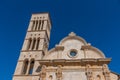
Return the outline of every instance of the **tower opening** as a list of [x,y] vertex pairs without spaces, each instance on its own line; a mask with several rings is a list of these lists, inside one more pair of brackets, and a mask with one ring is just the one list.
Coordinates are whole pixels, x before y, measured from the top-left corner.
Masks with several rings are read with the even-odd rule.
[[27,60],[25,60],[24,65],[23,72],[21,73],[26,74],[28,66],[29,61]]
[[33,73],[34,61],[33,59],[30,64],[29,74],[32,74]]

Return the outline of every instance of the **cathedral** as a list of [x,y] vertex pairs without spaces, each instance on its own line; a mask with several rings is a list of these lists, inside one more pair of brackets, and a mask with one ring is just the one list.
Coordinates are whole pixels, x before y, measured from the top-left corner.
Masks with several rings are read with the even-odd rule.
[[24,41],[20,54],[15,71],[12,80],[120,80],[120,75],[111,71],[108,66],[111,60],[111,58],[106,58],[103,52],[99,50],[100,49],[94,47],[89,43],[87,43],[84,39],[79,36],[78,36],[73,32],[69,33],[68,36],[67,36],[60,41],[58,45],[55,45],[55,47],[49,50],[48,49],[50,38],[50,34],[51,28],[52,30],[51,23],[49,13],[40,13],[38,14],[32,14],[32,16],[30,20],[28,28]]

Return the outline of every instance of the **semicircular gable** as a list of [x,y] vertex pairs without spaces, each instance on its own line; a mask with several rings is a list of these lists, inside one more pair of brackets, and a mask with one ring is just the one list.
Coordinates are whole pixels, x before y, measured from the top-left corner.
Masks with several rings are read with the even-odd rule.
[[63,44],[67,41],[72,39],[77,40],[84,44],[88,44],[87,43],[82,37],[78,36],[76,36],[76,34],[72,32],[69,34],[70,35],[61,40],[59,44],[62,45]]
[[97,48],[92,46],[86,51],[86,58],[105,58],[105,56],[103,52]]
[[[105,58],[105,54],[104,56],[103,52],[96,48],[92,46],[88,43],[82,38],[78,36],[74,35],[76,34],[72,32],[73,33],[70,33],[68,37],[65,37],[65,38],[61,40],[59,44],[55,46],[56,47],[48,51],[48,55],[47,53],[43,59],[72,59],[72,58],[76,59],[91,58]],[[72,57],[70,56],[74,55],[77,54],[77,55]],[[76,53],[71,53],[71,52],[75,52]],[[85,50],[86,49],[88,50]],[[70,55],[71,54],[73,55]]]

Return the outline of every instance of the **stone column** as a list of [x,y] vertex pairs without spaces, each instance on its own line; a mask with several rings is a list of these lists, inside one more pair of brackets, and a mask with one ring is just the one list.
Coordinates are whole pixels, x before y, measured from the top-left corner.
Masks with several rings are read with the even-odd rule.
[[36,26],[36,19],[35,22],[33,26],[33,30],[35,30]]
[[45,20],[43,18],[41,26],[41,30],[45,29],[44,28],[44,24]]
[[42,24],[42,18],[40,21],[40,26],[39,24],[40,29],[38,30],[41,30]]
[[30,74],[29,73],[30,67],[31,62],[28,62],[27,70],[26,75]]
[[44,39],[40,39],[38,50],[43,50],[44,43]]
[[43,26],[43,30],[47,30],[47,20],[44,20],[42,24],[45,24]]
[[36,37],[34,47],[34,49],[32,50],[36,50],[38,39]]
[[84,58],[88,58],[88,56],[86,56],[87,52],[91,46],[91,44],[89,43],[81,47],[81,50],[85,51],[84,52]]
[[60,45],[56,45],[55,48],[57,51],[57,59],[61,59],[62,57],[62,51],[64,50],[64,46]]
[[37,20],[36,29],[37,30],[38,30],[39,24],[39,20]]
[[38,27],[38,20],[36,20],[36,24],[35,29],[36,31]]
[[39,39],[39,40],[38,44],[39,42],[38,49],[38,50],[42,50],[40,49],[41,45],[41,39]]
[[34,39],[32,37],[31,44],[29,50],[32,50]]
[[58,67],[56,71],[56,76],[57,80],[62,80],[62,68],[61,67],[63,66],[59,65],[58,66]]
[[40,30],[41,20],[38,20],[38,28],[36,29]]

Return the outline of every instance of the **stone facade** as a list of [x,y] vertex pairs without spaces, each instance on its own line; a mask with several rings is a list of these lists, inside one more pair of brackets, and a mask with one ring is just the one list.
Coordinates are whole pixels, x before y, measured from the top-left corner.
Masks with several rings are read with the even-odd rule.
[[40,14],[34,14],[32,15],[28,29],[23,45],[18,62],[16,68],[13,78],[13,80],[118,80],[120,79],[118,74],[114,73],[109,70],[108,65],[111,60],[111,58],[106,58],[103,52],[96,48],[90,45],[92,44],[88,43],[82,38],[78,36],[73,32],[71,32],[68,36],[61,40],[59,44],[55,46],[55,48],[48,50],[49,43],[50,37],[51,23],[50,18],[48,13],[42,13]]

